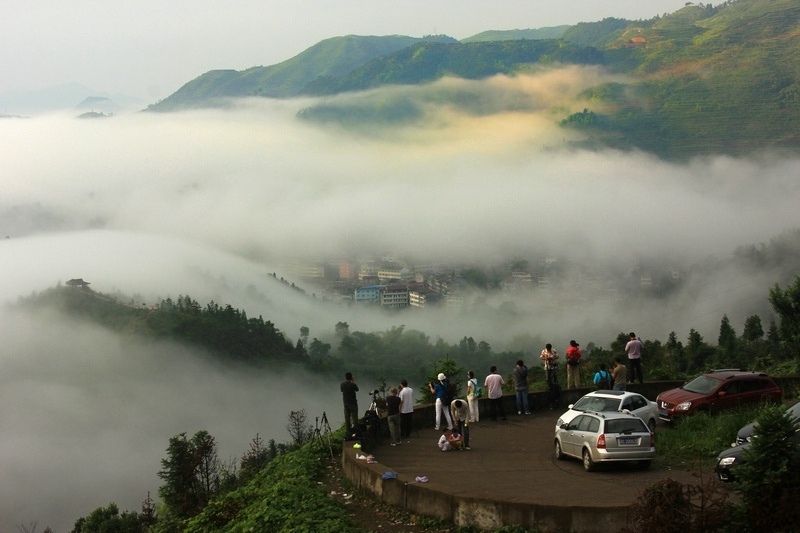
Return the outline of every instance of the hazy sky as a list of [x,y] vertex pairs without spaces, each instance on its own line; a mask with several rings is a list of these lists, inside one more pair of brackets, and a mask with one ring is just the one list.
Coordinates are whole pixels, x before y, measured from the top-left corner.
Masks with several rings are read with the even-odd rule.
[[276,1],[233,0],[228,2],[178,0],[167,2],[150,0],[111,3],[89,0],[66,2],[51,0],[3,0],[0,15],[0,94],[21,90],[34,90],[75,81],[98,91],[136,96],[150,103],[174,93],[183,84],[212,69],[243,69],[258,65],[270,65],[286,60],[324,39],[344,35],[383,35],[398,34],[414,36],[441,33],[460,39],[488,30],[535,28],[601,20],[607,17],[635,19],[648,18],[677,10],[685,4],[685,0],[410,0],[399,2],[376,0],[345,0],[334,2],[324,0]]

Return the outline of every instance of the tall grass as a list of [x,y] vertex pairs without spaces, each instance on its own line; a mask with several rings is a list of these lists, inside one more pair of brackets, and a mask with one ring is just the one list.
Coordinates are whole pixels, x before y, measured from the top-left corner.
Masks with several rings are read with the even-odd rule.
[[713,468],[718,453],[731,445],[741,427],[757,418],[763,407],[757,406],[727,411],[719,414],[699,413],[670,424],[661,423],[657,428],[656,451],[656,465],[661,467],[701,469],[707,471]]

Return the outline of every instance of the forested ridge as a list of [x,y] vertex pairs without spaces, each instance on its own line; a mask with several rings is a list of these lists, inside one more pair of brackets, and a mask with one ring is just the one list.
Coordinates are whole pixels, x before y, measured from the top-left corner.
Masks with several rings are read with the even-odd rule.
[[24,309],[54,308],[66,316],[83,319],[106,327],[124,335],[182,342],[209,350],[223,359],[260,365],[275,362],[295,361],[302,362],[307,358],[301,346],[298,350],[273,323],[262,318],[248,318],[246,312],[228,305],[221,305],[212,301],[203,306],[189,296],[180,296],[174,301],[170,298],[163,299],[157,305],[150,307],[138,305],[133,301],[95,291],[87,287],[73,287],[60,285],[19,299],[17,307]]

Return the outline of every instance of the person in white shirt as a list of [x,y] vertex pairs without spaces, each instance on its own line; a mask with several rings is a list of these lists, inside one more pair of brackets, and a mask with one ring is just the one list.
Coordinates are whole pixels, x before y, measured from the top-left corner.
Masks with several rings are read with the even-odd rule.
[[408,386],[407,380],[403,379],[401,382],[399,395],[402,401],[401,412],[401,438],[409,438],[411,434],[412,422],[412,418],[414,409],[413,390],[412,388]]
[[473,371],[468,371],[467,394],[467,399],[469,406],[470,414],[470,418],[469,422],[475,422],[479,421],[479,399],[477,396],[478,382]]
[[490,373],[485,379],[484,387],[486,388],[490,404],[490,418],[493,420],[497,420],[498,412],[501,420],[506,421],[502,398],[502,387],[505,382],[502,377],[497,372],[496,366],[491,366]]

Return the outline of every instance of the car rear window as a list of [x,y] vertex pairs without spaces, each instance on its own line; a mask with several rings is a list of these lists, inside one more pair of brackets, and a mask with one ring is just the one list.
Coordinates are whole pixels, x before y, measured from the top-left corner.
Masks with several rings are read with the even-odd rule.
[[641,420],[638,418],[625,418],[623,419],[617,419],[607,420],[605,426],[605,433],[645,432],[650,432]]

